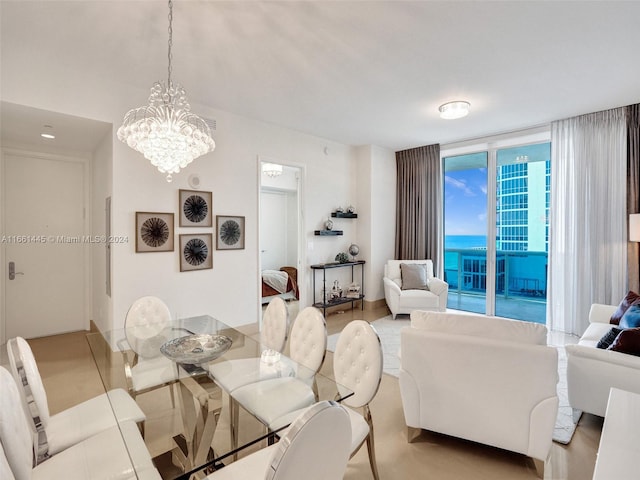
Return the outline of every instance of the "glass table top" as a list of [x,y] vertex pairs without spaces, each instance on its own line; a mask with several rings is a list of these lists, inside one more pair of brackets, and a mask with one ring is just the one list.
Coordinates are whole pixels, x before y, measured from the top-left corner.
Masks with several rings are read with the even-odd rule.
[[[125,329],[86,334],[88,342],[106,392],[119,387],[130,393],[146,415],[143,429],[146,446],[163,478],[190,478],[185,472],[196,471],[194,478],[201,477],[212,469],[265,446],[269,422],[276,432],[282,431],[296,415],[288,410],[309,404],[309,399],[341,401],[351,395],[350,391],[327,376],[313,372],[284,355],[267,349],[260,343],[259,334],[243,334],[242,327],[234,328],[210,316],[205,315],[176,320],[161,324],[152,322]],[[261,403],[265,390],[283,396],[277,401],[283,415],[277,423],[254,409]],[[302,404],[291,397],[298,394],[302,388],[306,395]],[[260,388],[237,388],[246,384],[259,384]],[[235,423],[233,403],[240,406]],[[297,389],[285,388],[291,383],[296,383]],[[178,363],[194,360],[198,363]],[[138,472],[141,479],[145,472]]]

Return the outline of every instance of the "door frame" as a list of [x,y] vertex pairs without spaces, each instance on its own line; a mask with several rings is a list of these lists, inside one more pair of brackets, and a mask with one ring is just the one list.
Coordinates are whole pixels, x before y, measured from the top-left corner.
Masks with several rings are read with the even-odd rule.
[[299,304],[301,307],[306,305],[307,291],[307,257],[305,253],[306,238],[304,233],[306,230],[305,222],[306,200],[305,191],[306,165],[300,163],[287,161],[258,154],[256,163],[257,167],[257,233],[258,239],[256,252],[258,269],[256,282],[258,318],[260,327],[262,323],[262,306],[260,301],[261,295],[261,280],[262,262],[260,252],[261,195],[262,183],[262,163],[274,163],[293,168],[297,168],[300,174],[298,181],[298,189],[297,193],[298,203],[298,218],[297,253],[298,259],[296,267],[298,269],[297,276],[299,295]]
[[[92,170],[91,155],[76,153],[62,154],[36,150],[37,147],[3,146],[0,150],[0,240],[6,231],[5,219],[6,195],[5,183],[6,179],[5,164],[6,155],[35,158],[46,160],[81,163],[83,168],[83,235],[88,235],[91,230],[91,184]],[[83,301],[84,329],[89,331],[92,308],[92,269],[90,244],[81,244],[83,248],[84,277],[83,282]],[[6,244],[0,241],[0,260],[2,264],[0,279],[0,344],[6,343],[6,291],[8,272],[6,253]]]

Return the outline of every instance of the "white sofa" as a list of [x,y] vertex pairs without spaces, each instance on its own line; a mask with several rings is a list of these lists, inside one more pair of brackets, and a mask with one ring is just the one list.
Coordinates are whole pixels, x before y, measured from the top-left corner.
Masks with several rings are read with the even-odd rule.
[[605,416],[610,389],[613,387],[640,394],[640,357],[609,350],[595,348],[598,342],[611,328],[616,326],[609,323],[611,317],[618,307],[594,303],[590,309],[589,320],[590,324],[577,345],[566,345],[567,359],[567,382],[569,403],[573,409],[582,411],[601,416]]
[[549,454],[558,407],[556,386],[558,381],[557,350],[546,345],[547,328],[539,324],[471,314],[415,311],[411,315],[411,326],[401,329],[401,365],[399,382],[406,424],[409,428],[409,439],[416,434],[416,429],[425,429],[524,454],[533,458],[540,475]]
[[[425,310],[446,311],[448,291],[448,284],[442,280],[434,277],[432,260],[388,260],[384,267],[384,283],[385,299],[394,319],[396,318],[397,314],[410,314],[414,309]],[[428,290],[402,290],[402,278],[400,264],[426,264],[428,282]]]

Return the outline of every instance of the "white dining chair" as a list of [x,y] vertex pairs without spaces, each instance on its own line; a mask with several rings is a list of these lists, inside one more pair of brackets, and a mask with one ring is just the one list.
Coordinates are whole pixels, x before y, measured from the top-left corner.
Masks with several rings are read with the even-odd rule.
[[[345,406],[350,418],[352,437],[350,452],[350,457],[354,456],[366,441],[370,465],[374,479],[379,480],[375,456],[374,435],[372,416],[369,405],[377,393],[379,388],[383,371],[383,353],[380,339],[376,331],[368,322],[361,320],[355,320],[348,323],[339,336],[333,357],[334,375],[340,396],[344,398],[340,404]],[[300,412],[295,410],[272,422],[269,429],[276,431],[289,424]],[[287,430],[278,434],[283,435]]]
[[133,360],[129,361],[126,345],[119,344],[125,364],[125,373],[129,392],[133,398],[141,394],[160,388],[168,386],[170,390],[172,406],[175,406],[173,386],[178,380],[178,369],[176,363],[162,355],[159,347],[173,336],[170,330],[171,314],[166,304],[159,298],[152,296],[145,296],[136,300],[128,310],[125,320],[125,335],[128,345],[134,354]]
[[31,419],[32,429],[38,438],[37,453],[40,458],[56,454],[102,431],[114,426],[120,421],[131,421],[139,424],[142,431],[145,419],[145,415],[133,399],[122,389],[114,389],[104,394],[99,395],[53,415],[50,414],[47,396],[34,355],[27,341],[20,336],[7,341],[7,350],[11,371],[17,385],[21,386],[20,390],[23,406]]
[[[315,379],[315,375],[322,366],[326,353],[327,337],[325,318],[317,308],[307,307],[298,314],[291,331],[289,347],[289,357],[293,362],[291,372],[284,376],[266,379],[245,385],[234,390],[231,394],[232,398],[249,412],[268,425],[274,420],[289,412],[307,407],[317,401],[318,397]],[[237,409],[233,416],[237,417]],[[236,417],[233,424],[237,425]]]
[[268,480],[341,480],[344,476],[349,456],[349,448],[351,437],[349,417],[344,408],[332,401],[325,401],[314,404],[304,411],[293,423],[286,435],[279,443],[251,454],[205,477],[210,480],[240,480],[264,478]]
[[[363,320],[353,320],[345,327],[339,336],[333,359],[334,375],[340,394],[345,397],[341,404],[351,407],[346,409],[349,414],[352,432],[351,455],[352,458],[366,441],[370,465],[374,479],[379,480],[375,456],[374,435],[372,416],[369,405],[377,393],[379,388],[383,371],[383,353],[380,339],[374,328],[367,322]],[[353,396],[348,396],[348,392],[353,392]]]
[[[138,470],[144,473],[144,478],[160,479],[137,427],[133,422],[124,422],[105,430],[78,443],[34,466],[34,440],[16,383],[7,369],[0,367],[0,441],[6,461],[0,461],[0,469],[3,479],[12,477],[16,480],[49,480],[53,479],[82,480],[134,479]],[[11,476],[4,472],[7,468],[11,471]]]
[[230,393],[243,386],[277,374],[275,369],[271,370],[267,368],[260,369],[260,365],[272,361],[276,361],[285,346],[289,328],[289,315],[285,301],[279,296],[270,301],[263,315],[262,327],[260,333],[260,342],[263,349],[261,357],[223,360],[209,365],[209,371],[215,382],[226,392]]

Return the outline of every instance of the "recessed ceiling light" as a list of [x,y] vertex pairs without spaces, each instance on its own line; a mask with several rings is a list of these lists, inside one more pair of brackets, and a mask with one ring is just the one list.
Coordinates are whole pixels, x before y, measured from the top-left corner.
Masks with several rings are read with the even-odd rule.
[[454,101],[443,104],[439,107],[440,117],[444,119],[456,119],[461,118],[468,115],[470,107],[470,103],[465,101]]
[[50,125],[45,125],[43,126],[43,130],[40,135],[40,136],[46,139],[55,139],[55,135],[53,131],[53,127]]

